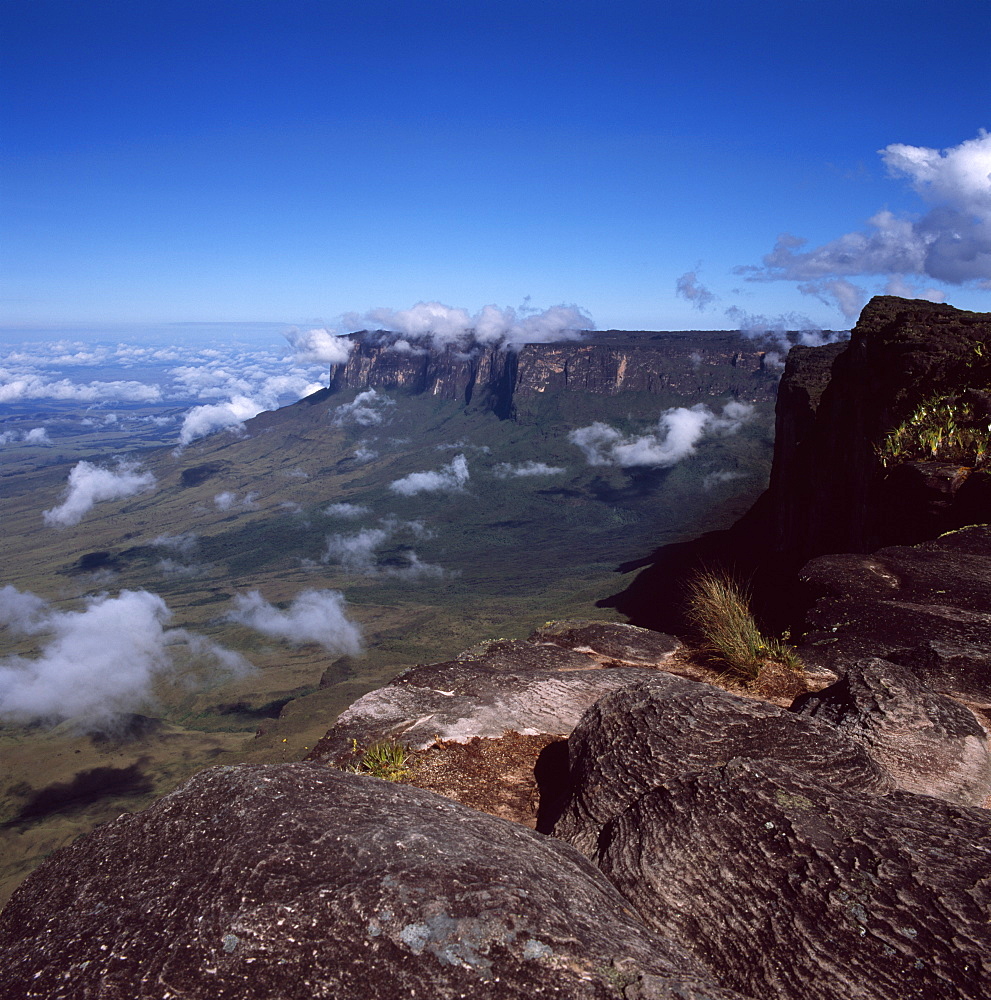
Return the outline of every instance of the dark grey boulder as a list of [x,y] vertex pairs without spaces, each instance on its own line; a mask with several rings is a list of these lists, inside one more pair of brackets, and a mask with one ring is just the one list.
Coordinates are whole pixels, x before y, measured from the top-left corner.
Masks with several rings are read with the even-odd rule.
[[991,817],[987,812],[901,791],[878,797],[831,787],[829,773],[811,776],[771,761],[740,761],[671,779],[641,797],[604,830],[600,865],[653,929],[687,947],[725,985],[751,997],[802,1000],[986,1000],[991,990]]
[[734,758],[775,759],[824,776],[835,787],[880,794],[893,786],[888,776],[862,745],[830,726],[763,702],[747,699],[705,684],[674,677],[642,683],[605,695],[583,715],[568,741],[571,794],[553,834],[569,841],[590,857],[595,857],[602,828],[643,794],[674,776],[724,764]]
[[310,764],[220,766],[200,774],[141,814],[123,816],[49,858],[20,888],[0,916],[0,996],[52,1000],[178,998],[185,1000],[314,1000],[395,1000],[400,997],[449,998],[555,997],[732,1000],[738,995],[713,985],[685,952],[646,929],[603,875],[570,846],[423,791]]
[[877,656],[907,666],[933,689],[991,709],[991,526],[968,527],[918,545],[883,548],[869,555],[850,554],[822,556],[808,563],[799,574],[813,601],[804,621],[799,649],[804,663],[832,670],[837,677],[864,657]]
[[908,669],[876,657],[857,661],[838,682],[823,690],[799,697],[791,708],[799,714],[829,723],[862,745],[884,766],[898,788],[969,805],[983,805],[991,792],[991,756],[985,731],[969,708],[931,690]]

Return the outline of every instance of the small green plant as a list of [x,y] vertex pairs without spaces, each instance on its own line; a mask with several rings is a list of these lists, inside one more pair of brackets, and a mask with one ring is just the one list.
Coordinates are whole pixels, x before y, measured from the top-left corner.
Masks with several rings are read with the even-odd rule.
[[777,639],[765,636],[759,627],[750,609],[750,593],[725,571],[701,571],[689,583],[688,617],[705,641],[709,652],[724,665],[728,671],[746,681],[756,680],[767,663],[777,663],[796,671],[803,667],[793,648]]
[[362,751],[359,747],[356,740],[352,740],[352,754],[359,758],[344,770],[354,773],[367,774],[389,781],[400,782],[408,778],[411,772],[411,752],[407,746],[390,740],[373,743]]
[[980,413],[974,402],[961,396],[937,395],[922,401],[908,417],[885,436],[876,450],[885,467],[907,461],[924,460],[954,462],[973,467],[981,466],[987,461],[991,434],[991,425],[986,414]]

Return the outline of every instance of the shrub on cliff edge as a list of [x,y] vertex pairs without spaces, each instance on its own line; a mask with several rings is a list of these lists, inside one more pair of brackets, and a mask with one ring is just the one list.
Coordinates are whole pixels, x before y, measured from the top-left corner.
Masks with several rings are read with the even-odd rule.
[[756,680],[767,662],[777,663],[796,670],[801,669],[801,663],[793,649],[779,640],[764,635],[750,611],[750,593],[725,571],[699,571],[688,585],[688,617],[705,641],[709,652],[723,664],[727,670],[745,681]]

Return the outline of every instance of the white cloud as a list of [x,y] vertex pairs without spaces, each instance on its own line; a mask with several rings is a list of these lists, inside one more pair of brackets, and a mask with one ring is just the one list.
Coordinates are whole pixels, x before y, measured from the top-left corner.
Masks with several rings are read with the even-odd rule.
[[35,446],[50,447],[54,444],[43,426],[25,431],[19,431],[15,430],[0,432],[0,446],[19,442]]
[[149,490],[155,486],[156,480],[152,473],[140,470],[138,463],[120,461],[115,471],[83,461],[76,464],[70,472],[65,498],[61,504],[43,512],[44,522],[50,526],[63,527],[77,524],[82,518],[97,502],[128,497]]
[[368,389],[358,394],[352,402],[339,405],[330,411],[331,419],[336,426],[345,426],[349,424],[365,427],[373,426],[382,424],[385,419],[388,408],[396,405],[394,400],[384,394],[380,394],[374,389]]
[[342,324],[352,330],[364,328],[381,329],[400,334],[406,339],[393,343],[393,349],[412,350],[411,341],[427,341],[438,347],[466,345],[472,341],[506,347],[580,337],[583,331],[595,329],[591,317],[575,305],[560,305],[541,311],[524,306],[517,309],[487,305],[475,314],[437,302],[420,302],[408,309],[376,308],[364,314],[349,314],[342,318]]
[[[378,528],[366,528],[351,534],[338,533],[327,537],[325,550],[321,558],[322,563],[338,565],[346,572],[358,575],[410,579],[439,578],[449,575],[442,567],[423,562],[412,548],[404,544],[396,545],[396,541],[404,537],[416,539],[430,537],[430,533],[421,522],[385,519]],[[393,550],[382,552],[390,543],[394,546]]]
[[324,514],[334,517],[338,517],[348,519],[356,519],[371,512],[369,507],[343,502],[339,502],[327,506],[324,510]]
[[390,483],[388,488],[407,497],[422,492],[435,492],[439,491],[450,492],[462,491],[469,478],[469,471],[466,458],[463,454],[459,454],[447,465],[436,471],[412,473]]
[[283,611],[266,601],[257,590],[244,595],[235,596],[235,610],[228,615],[229,619],[248,626],[266,635],[287,640],[292,643],[319,642],[329,653],[357,655],[363,651],[361,627],[348,619],[345,613],[345,601],[342,593],[331,590],[305,590],[292,600],[288,609]]
[[707,306],[716,300],[717,296],[697,280],[697,271],[689,271],[679,277],[676,283],[676,294],[690,302],[697,309],[701,312],[705,310]]
[[9,622],[28,634],[48,634],[50,638],[35,658],[12,656],[0,661],[0,717],[13,721],[72,719],[86,728],[111,728],[120,716],[146,707],[153,699],[155,681],[182,669],[181,659],[194,676],[240,674],[252,668],[242,657],[184,629],[166,629],[171,613],[162,598],[146,591],[122,591],[115,599],[105,594],[87,599],[85,611],[56,611],[34,595],[7,588],[0,592],[0,608]]
[[597,422],[569,433],[569,440],[581,449],[588,463],[594,466],[645,467],[668,467],[693,454],[698,444],[706,434],[731,434],[737,432],[752,415],[755,409],[749,404],[732,401],[723,407],[722,415],[715,414],[701,403],[690,408],[680,407],[668,409],[661,413],[656,430],[640,435],[625,435],[605,423]]
[[85,384],[76,384],[67,379],[50,381],[37,374],[29,372],[16,373],[6,369],[0,369],[0,403],[10,403],[30,399],[43,399],[91,403],[112,402],[158,402],[163,398],[159,387],[135,381],[116,381],[102,382],[96,381]]
[[47,431],[44,427],[39,427],[31,429],[25,433],[24,438],[25,443],[40,446],[50,447],[53,443]]
[[258,495],[257,491],[250,491],[240,498],[236,492],[230,491],[224,491],[215,495],[213,499],[216,506],[223,511],[228,511],[234,509],[254,509],[257,503]]
[[202,405],[193,408],[185,414],[179,438],[182,447],[199,438],[223,429],[238,433],[245,432],[244,421],[253,417],[265,409],[263,403],[245,396],[237,396],[224,403]]
[[528,461],[515,465],[508,463],[498,463],[493,469],[493,474],[500,478],[513,477],[527,477],[563,474],[566,470],[562,467],[555,467],[539,461]]
[[991,288],[991,134],[981,129],[977,137],[945,150],[895,143],[878,151],[891,176],[907,178],[913,190],[932,207],[921,217],[898,216],[886,209],[875,213],[864,230],[849,232],[815,248],[806,249],[807,241],[789,234],[782,235],[759,267],[749,266],[736,269],[751,281],[788,280],[798,282],[798,290],[835,304],[848,316],[855,315],[867,292],[844,279],[857,276],[883,275],[902,278],[902,288],[915,288],[918,281],[933,279],[951,284]]
[[346,362],[354,345],[347,337],[335,335],[326,329],[311,329],[307,331],[300,331],[296,327],[283,333],[292,349],[295,358],[302,362],[322,363],[326,365]]

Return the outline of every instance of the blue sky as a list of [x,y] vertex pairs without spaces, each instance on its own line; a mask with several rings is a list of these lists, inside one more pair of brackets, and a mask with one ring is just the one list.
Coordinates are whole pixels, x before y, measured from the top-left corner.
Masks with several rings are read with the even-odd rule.
[[[577,305],[601,328],[722,328],[796,314],[824,328],[849,326],[863,296],[886,290],[938,297],[965,308],[991,310],[991,141],[990,4],[985,0],[846,0],[743,2],[336,0],[7,0],[0,13],[2,279],[0,321],[10,330],[111,329],[180,322],[335,325],[343,315],[437,301],[473,314],[487,304]],[[809,242],[781,245],[771,264],[763,262],[784,232]]]

